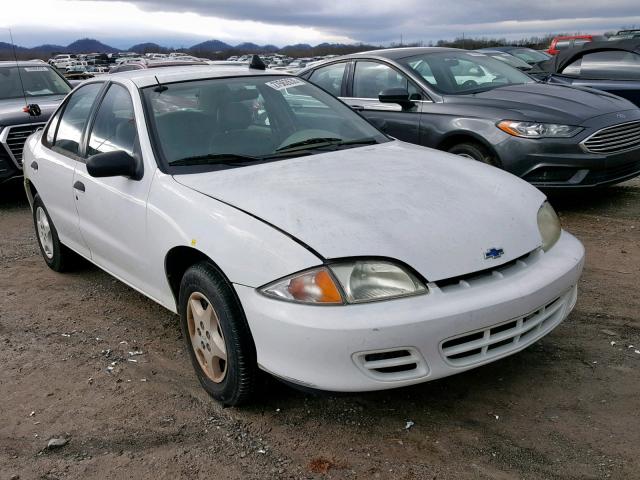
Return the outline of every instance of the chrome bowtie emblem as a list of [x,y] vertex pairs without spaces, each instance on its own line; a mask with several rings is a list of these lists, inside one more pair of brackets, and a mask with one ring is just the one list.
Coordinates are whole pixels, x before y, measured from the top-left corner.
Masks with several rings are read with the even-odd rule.
[[495,247],[487,250],[484,254],[484,258],[488,260],[491,259],[495,259],[499,258],[504,254],[504,250],[501,248],[495,248]]

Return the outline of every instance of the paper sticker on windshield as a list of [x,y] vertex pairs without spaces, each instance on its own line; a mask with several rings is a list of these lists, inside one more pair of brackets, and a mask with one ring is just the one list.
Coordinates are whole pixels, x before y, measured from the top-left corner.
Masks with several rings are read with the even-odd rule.
[[483,53],[477,52],[464,52],[467,53],[468,55],[475,56],[487,56]]
[[297,78],[285,78],[277,80],[266,82],[266,85],[276,90],[281,90],[294,87],[306,85],[305,82]]
[[24,70],[28,72],[47,71],[48,71],[48,69],[47,67],[43,67],[37,66],[39,67],[24,67]]

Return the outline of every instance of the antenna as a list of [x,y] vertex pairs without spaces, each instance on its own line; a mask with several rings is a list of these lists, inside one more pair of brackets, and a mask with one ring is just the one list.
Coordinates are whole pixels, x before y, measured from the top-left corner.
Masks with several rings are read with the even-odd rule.
[[158,86],[154,88],[154,91],[160,93],[164,92],[164,91],[168,90],[168,87],[165,86],[160,83],[156,75],[154,77],[156,80]]
[[27,113],[31,116],[38,116],[42,113],[40,107],[36,104],[28,104],[26,94],[18,60],[17,56],[15,43],[13,37],[11,29],[7,28],[9,32],[14,58],[16,65],[16,71],[17,71],[21,87],[22,95],[25,103],[25,107],[23,108],[23,112]]
[[24,101],[25,103],[25,107],[27,106],[27,102],[26,95],[23,82],[22,79],[18,61],[15,45],[12,33],[12,30],[9,28],[7,29],[9,33],[12,46],[12,49],[16,66],[23,96]]

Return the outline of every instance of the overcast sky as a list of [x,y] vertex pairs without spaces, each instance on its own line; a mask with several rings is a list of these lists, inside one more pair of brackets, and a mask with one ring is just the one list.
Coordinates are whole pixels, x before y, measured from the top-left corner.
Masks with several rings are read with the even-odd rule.
[[[17,45],[32,46],[44,43],[67,44],[81,37],[95,38],[116,47],[124,48],[141,41],[151,41],[172,47],[188,46],[209,39],[218,39],[232,44],[247,41],[262,44],[270,43],[280,46],[293,43],[354,42],[382,43],[399,42],[401,35],[405,42],[450,39],[461,35],[515,38],[561,32],[599,33],[640,24],[640,0],[477,0],[168,0],[135,0],[129,1],[107,0],[2,0],[0,26],[11,27]],[[0,30],[0,41],[8,41],[6,31]]]

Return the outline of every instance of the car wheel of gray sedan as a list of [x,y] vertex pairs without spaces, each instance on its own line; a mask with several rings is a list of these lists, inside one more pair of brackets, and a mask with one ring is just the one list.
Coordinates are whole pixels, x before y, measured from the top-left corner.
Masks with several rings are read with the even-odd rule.
[[33,211],[33,217],[36,234],[41,253],[47,265],[53,270],[57,272],[62,272],[68,270],[76,258],[76,254],[61,243],[59,239],[57,231],[40,196],[36,194],[34,198]]
[[231,287],[224,277],[208,262],[201,262],[189,268],[182,278],[179,297],[179,309],[183,337],[198,379],[205,390],[215,399],[227,405],[238,405],[249,401],[255,387],[257,372],[255,346],[242,309]]
[[500,166],[498,159],[489,152],[487,148],[477,143],[471,142],[466,143],[460,143],[449,148],[448,152],[454,154],[467,158],[482,162],[494,166]]

